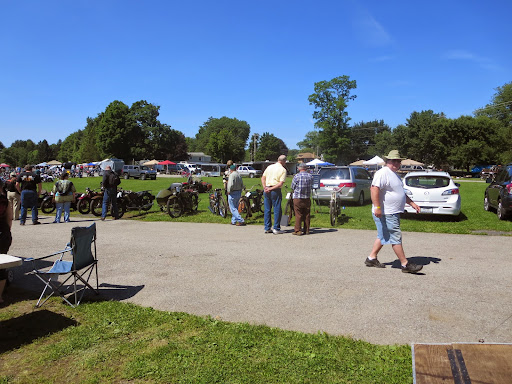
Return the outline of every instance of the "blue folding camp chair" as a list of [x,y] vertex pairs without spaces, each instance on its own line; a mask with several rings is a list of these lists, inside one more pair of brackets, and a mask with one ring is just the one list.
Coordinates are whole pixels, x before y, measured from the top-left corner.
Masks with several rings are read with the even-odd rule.
[[[94,223],[88,227],[73,227],[71,233],[71,241],[67,245],[65,249],[44,257],[24,259],[33,263],[33,270],[29,273],[34,275],[42,281],[45,285],[40,297],[35,307],[40,307],[51,297],[55,294],[61,296],[64,301],[73,307],[77,306],[82,299],[87,287],[97,294],[99,294],[96,247],[96,225]],[[54,261],[52,265],[45,268],[38,268],[42,261],[58,256],[57,260]],[[96,282],[96,290],[89,284],[89,280],[93,272],[95,272]],[[46,290],[51,290],[46,297],[45,296]],[[72,298],[74,298],[74,303],[71,302]],[[59,282],[60,277],[63,281]],[[73,280],[67,284],[70,279]]]

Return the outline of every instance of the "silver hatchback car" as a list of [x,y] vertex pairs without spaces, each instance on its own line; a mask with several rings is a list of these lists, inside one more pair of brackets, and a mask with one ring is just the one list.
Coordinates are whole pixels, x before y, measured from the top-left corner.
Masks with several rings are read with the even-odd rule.
[[334,188],[344,187],[339,196],[340,200],[357,203],[359,205],[364,205],[365,202],[371,199],[370,192],[372,177],[366,169],[354,166],[334,166],[332,167],[322,167],[317,174],[313,175],[314,180],[313,187],[313,197],[318,203],[330,201],[332,192]]

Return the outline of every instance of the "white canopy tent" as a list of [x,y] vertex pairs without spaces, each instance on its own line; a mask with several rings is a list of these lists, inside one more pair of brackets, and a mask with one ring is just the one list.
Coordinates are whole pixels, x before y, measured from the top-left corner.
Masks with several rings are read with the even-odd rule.
[[364,165],[384,165],[385,163],[385,162],[382,158],[378,156],[375,156],[371,159],[363,162]]

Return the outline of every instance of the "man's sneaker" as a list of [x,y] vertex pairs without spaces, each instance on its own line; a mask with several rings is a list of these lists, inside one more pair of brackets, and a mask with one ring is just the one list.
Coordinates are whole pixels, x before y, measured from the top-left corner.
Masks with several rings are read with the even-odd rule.
[[267,234],[273,233],[273,230],[272,229],[268,229],[267,231],[266,229],[264,233]]
[[301,236],[304,234],[300,231],[295,231],[294,230],[293,235]]
[[25,223],[20,221],[20,225],[23,226],[25,225]]
[[401,269],[403,273],[416,273],[420,271],[423,267],[423,266],[408,262],[406,266],[402,266]]
[[274,235],[282,234],[284,233],[280,230],[274,229],[272,229],[272,231]]
[[364,263],[368,267],[385,268],[385,265],[380,263],[378,260],[379,259],[371,259],[367,258]]
[[42,224],[38,221],[36,221],[32,223],[34,224],[32,225],[37,225]]
[[236,224],[234,225],[239,226],[246,226],[245,222],[236,222]]

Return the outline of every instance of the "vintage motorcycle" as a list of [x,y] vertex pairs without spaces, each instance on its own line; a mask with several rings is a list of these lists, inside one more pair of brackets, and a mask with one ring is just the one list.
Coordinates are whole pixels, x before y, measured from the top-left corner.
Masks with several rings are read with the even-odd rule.
[[193,212],[197,211],[199,202],[198,191],[188,188],[181,183],[172,183],[168,189],[161,190],[156,197],[156,199],[161,211],[165,211],[173,218],[180,217],[185,212]]
[[[42,213],[46,214],[50,214],[56,209],[56,205],[54,201],[53,200],[53,193],[49,193],[45,190],[42,190],[40,197],[38,198],[40,203],[39,204]],[[76,210],[77,206],[76,202],[72,202],[71,205],[71,210]]]
[[[99,217],[102,215],[103,199],[103,186],[101,195],[94,196],[91,200],[90,205],[90,212],[95,216]],[[124,214],[126,210],[124,204],[122,204],[123,190],[118,190],[116,197],[117,201],[118,211],[118,218],[121,218]],[[113,217],[112,205],[109,201],[109,204],[107,208],[107,212],[109,212]]]
[[183,183],[184,188],[192,189],[198,191],[198,193],[206,193],[212,190],[212,183],[207,183],[202,181],[201,178],[195,177],[197,176],[190,175],[187,180],[187,182]]
[[93,197],[101,195],[101,199],[102,197],[102,192],[97,189],[92,190],[88,187],[87,187],[85,192],[78,198],[77,207],[78,211],[82,214],[88,214],[90,211],[90,204]]
[[226,201],[222,195],[222,189],[218,188],[213,191],[209,196],[209,204],[208,209],[214,214],[219,215],[224,218],[227,214],[228,208]]
[[124,206],[124,211],[131,211],[138,210],[149,211],[153,205],[153,203],[155,196],[150,193],[152,191],[147,190],[135,192],[128,190],[119,189],[118,196],[118,205],[120,204]]
[[245,215],[245,219],[246,218],[252,217],[252,214],[258,212],[264,213],[263,196],[263,190],[257,189],[254,191],[252,190],[256,185],[244,193],[240,199],[238,206],[238,210],[241,215]]

